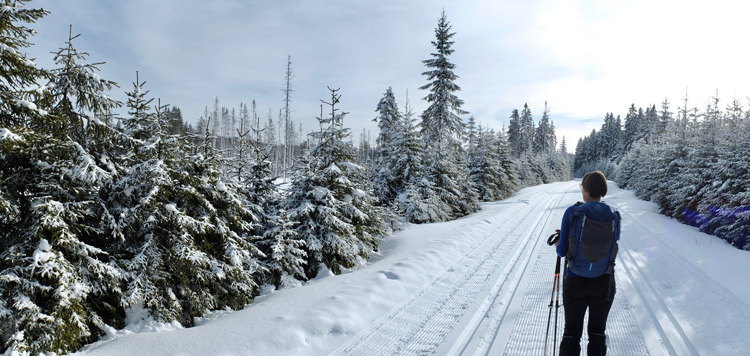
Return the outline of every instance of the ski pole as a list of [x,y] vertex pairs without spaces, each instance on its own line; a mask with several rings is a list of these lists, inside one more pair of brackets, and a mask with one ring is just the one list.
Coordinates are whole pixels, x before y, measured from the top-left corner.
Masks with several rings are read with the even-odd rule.
[[[546,332],[545,338],[544,355],[546,356],[547,352],[549,335],[549,331],[552,314],[552,308],[554,304],[556,292],[557,292],[557,308],[559,308],[559,293],[560,271],[561,258],[557,254],[555,272],[554,276],[551,296],[549,306],[548,304],[549,309]],[[555,349],[557,334],[557,329],[558,309],[556,309],[555,316],[555,327],[553,345],[553,356],[555,355]],[[551,246],[555,244],[559,239],[559,230],[548,238],[547,243]]]
[[554,328],[553,349],[553,356],[555,355],[556,348],[557,344],[558,318],[558,314],[560,305],[559,301],[560,297],[560,265],[561,258],[558,254],[557,258],[555,275],[556,277],[556,287],[555,310],[555,324]]

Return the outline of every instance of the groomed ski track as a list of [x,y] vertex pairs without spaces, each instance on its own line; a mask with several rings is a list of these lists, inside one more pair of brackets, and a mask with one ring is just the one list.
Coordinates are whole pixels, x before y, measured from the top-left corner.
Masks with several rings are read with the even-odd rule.
[[[544,193],[526,197],[522,192],[504,201],[487,204],[476,222],[462,226],[478,236],[475,244],[454,263],[435,273],[436,277],[407,299],[341,345],[331,355],[543,355],[545,333],[555,260],[554,249],[546,245],[546,237],[558,228],[565,209],[581,198],[577,181],[546,185]],[[613,186],[605,200],[623,213],[623,232],[616,270],[617,292],[608,323],[609,355],[745,355],[750,348],[750,341],[743,335],[750,325],[748,305],[704,273],[658,238],[660,226],[647,226],[639,222],[639,213],[619,204],[618,195],[625,193]],[[561,306],[558,317],[558,343],[562,336],[564,310]],[[397,271],[381,271],[388,278],[398,278]],[[692,304],[695,300],[716,302],[698,306]],[[494,216],[486,212],[494,208],[504,212]],[[586,333],[584,329],[583,352],[585,356]],[[455,235],[465,235],[465,231],[455,231]]]

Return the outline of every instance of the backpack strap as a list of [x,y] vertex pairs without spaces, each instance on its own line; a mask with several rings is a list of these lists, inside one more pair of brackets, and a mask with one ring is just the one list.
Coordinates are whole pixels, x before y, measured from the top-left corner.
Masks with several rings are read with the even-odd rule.
[[[574,204],[572,212],[570,219],[570,225],[568,231],[569,232],[568,239],[568,247],[566,255],[566,260],[573,262],[575,254],[575,250],[578,246],[578,242],[580,239],[580,234],[582,229],[578,230],[574,228],[574,223],[578,217],[582,215],[585,223],[586,216],[578,207],[584,203],[579,201]],[[572,233],[576,232],[574,237]]]
[[612,213],[614,217],[612,221],[613,241],[609,253],[609,265],[606,272],[608,275],[613,273],[615,264],[615,260],[619,250],[619,245],[618,243],[620,235],[620,226],[621,216],[619,212],[613,206],[609,206]]
[[614,221],[615,237],[615,241],[619,241],[620,235],[620,230],[621,216],[619,212],[615,209],[611,207],[610,207],[614,216],[615,216]]
[[614,216],[613,223],[613,228],[614,240],[610,252],[610,260],[608,270],[607,268],[607,273],[611,274],[614,270],[615,262],[616,257],[619,251],[619,244],[618,242],[620,238],[620,229],[621,217],[620,212],[610,206]]

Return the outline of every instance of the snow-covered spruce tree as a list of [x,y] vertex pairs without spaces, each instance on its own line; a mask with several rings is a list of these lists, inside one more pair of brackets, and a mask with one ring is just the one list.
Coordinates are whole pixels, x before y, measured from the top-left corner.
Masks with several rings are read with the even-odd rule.
[[[657,203],[662,213],[697,227],[702,231],[720,236],[739,248],[750,249],[748,242],[750,201],[747,193],[750,180],[747,174],[747,146],[739,143],[750,140],[746,130],[748,119],[741,105],[735,101],[729,104],[725,113],[718,108],[719,97],[712,97],[704,111],[688,110],[687,98],[676,119],[672,118],[667,100],[663,101],[661,113],[657,114],[655,106],[636,111],[635,105],[631,105],[623,134],[624,139],[621,147],[631,147],[626,152],[607,156],[606,143],[618,129],[612,114],[607,114],[601,133],[593,131],[591,135],[582,139],[577,147],[576,162],[578,174],[595,169],[603,170],[609,177],[615,177],[620,186],[634,191],[637,196]],[[616,167],[610,159],[620,160]],[[608,174],[616,168],[615,175]]]
[[669,111],[670,107],[669,101],[666,97],[661,104],[661,110],[659,113],[658,127],[657,131],[659,135],[665,134],[667,127],[670,123],[670,122],[674,120],[673,113]]
[[451,216],[449,214],[450,208],[444,201],[440,199],[433,184],[425,178],[416,177],[414,181],[408,183],[404,192],[399,195],[399,209],[407,221],[418,224],[450,220]]
[[[651,200],[659,205],[663,214],[672,215],[672,207],[668,197],[676,192],[685,192],[685,180],[682,174],[686,173],[681,169],[685,162],[686,148],[687,142],[682,142],[680,146],[675,145],[679,136],[672,132],[668,133],[664,130],[660,130],[660,125],[665,124],[672,130],[677,130],[680,125],[672,126],[668,118],[658,118],[654,107],[647,109],[645,128],[647,132],[636,143],[633,150],[646,153],[629,159],[636,160],[628,165],[623,165],[623,169],[630,167],[628,184],[630,189],[636,190],[643,198]],[[663,112],[669,109],[663,102]]]
[[518,112],[514,109],[511,119],[511,127],[508,131],[510,136],[515,134],[518,146],[517,158],[513,164],[517,173],[518,182],[522,186],[528,186],[570,179],[570,164],[568,156],[558,154],[556,150],[557,142],[554,124],[549,117],[549,109],[545,102],[545,110],[539,124],[535,129],[530,109],[526,103],[520,117],[518,117]]
[[[621,162],[623,155],[621,137],[622,137],[621,122],[619,115],[616,119],[612,113],[607,113],[604,118],[604,122],[600,131],[592,130],[591,134],[579,140],[576,150],[573,166],[574,176],[580,177],[584,174],[593,170],[601,170],[608,178],[612,179],[616,178],[615,162]],[[635,110],[633,106],[630,110]]]
[[296,231],[301,239],[305,240],[307,247],[307,257],[306,276],[315,277],[322,263],[335,274],[341,273],[343,269],[356,267],[365,262],[371,252],[377,250],[381,238],[389,232],[383,221],[383,209],[375,205],[376,200],[372,195],[363,167],[352,163],[355,158],[354,148],[348,138],[350,134],[349,129],[343,127],[343,119],[346,114],[335,107],[341,98],[336,89],[331,89],[331,103],[323,102],[331,108],[330,118],[318,117],[322,130],[311,135],[317,143],[308,153],[308,161],[303,172],[295,178],[286,198],[290,219],[297,223]]
[[583,155],[584,149],[584,138],[579,138],[574,152],[573,167],[574,176],[579,178],[578,172],[581,168],[585,160]]
[[[111,179],[112,169],[107,156],[91,154],[88,147],[106,147],[101,141],[108,138],[107,134],[90,136],[87,132],[106,128],[103,123],[91,121],[90,113],[101,113],[118,104],[103,94],[113,83],[94,76],[98,64],[80,64],[87,56],[72,49],[72,35],[65,51],[58,52],[55,61],[60,67],[47,85],[33,92],[34,105],[24,100],[26,113],[11,112],[6,113],[16,125],[3,129],[2,162],[3,201],[10,201],[8,221],[13,227],[0,232],[0,325],[4,350],[10,353],[59,353],[72,351],[97,338],[105,324],[118,325],[122,320],[118,308],[121,274],[108,250],[110,242],[104,231],[111,221],[109,212],[99,196],[100,188]],[[1,7],[3,21],[25,11],[18,6],[24,2],[15,2]],[[27,75],[22,70],[14,75]],[[83,120],[90,122],[84,127]]]
[[[257,129],[251,125],[250,115],[246,105],[240,102],[239,128],[235,128],[237,134],[236,139],[232,142],[233,148],[232,152],[234,153],[230,160],[227,175],[239,183],[242,180],[243,174],[247,172],[251,160],[249,157],[251,141],[255,138],[255,134],[251,136],[251,132]],[[253,100],[253,109],[255,113],[255,103]]]
[[642,109],[636,110],[635,105],[632,104],[626,116],[623,130],[621,138],[621,151],[624,153],[630,150],[633,145],[642,134],[643,133],[644,119]]
[[[727,231],[720,226],[730,224],[729,219],[724,220],[723,216],[735,209],[729,209],[727,202],[733,201],[734,205],[739,201],[732,196],[747,192],[750,185],[747,181],[737,181],[736,177],[741,179],[747,176],[736,169],[747,159],[747,155],[739,159],[733,157],[747,150],[732,150],[728,130],[722,129],[726,124],[727,119],[718,106],[719,97],[712,97],[703,115],[703,120],[697,124],[695,145],[688,156],[689,161],[687,174],[694,183],[695,193],[687,198],[687,211],[701,218],[689,221],[693,225],[698,226],[702,231],[716,235],[717,229]],[[742,247],[747,241],[743,241],[738,247]]]
[[519,180],[515,162],[513,159],[513,153],[503,130],[497,133],[497,137],[494,143],[494,149],[497,153],[498,157],[498,162],[500,166],[502,174],[501,178],[500,187],[502,193],[501,198],[506,198],[512,195],[519,187]]
[[477,192],[479,200],[483,200],[482,195],[475,182],[472,178],[472,171],[476,169],[481,159],[479,158],[480,154],[478,147],[478,134],[482,127],[477,128],[476,121],[473,116],[470,116],[465,127],[465,135],[466,139],[465,146],[466,153],[467,171],[469,175],[469,181],[473,189]]
[[472,150],[473,154],[470,156],[469,169],[469,178],[482,201],[494,201],[503,198],[504,194],[502,185],[504,180],[499,154],[495,149],[496,145],[495,140],[497,139],[494,132],[485,130],[480,126],[477,133],[476,147]]
[[[658,178],[655,184],[651,200],[659,205],[661,213],[678,219],[682,217],[687,199],[693,193],[686,180],[688,160],[688,154],[695,145],[693,135],[688,134],[688,121],[681,118],[676,120],[668,122],[664,135],[660,138],[658,147],[656,147],[655,157],[657,161],[655,174]],[[628,176],[634,180],[632,173],[628,171]],[[622,171],[627,167],[623,166],[618,171]]]
[[726,239],[735,247],[750,251],[750,111],[741,112],[735,108],[728,109],[728,122],[723,126],[725,131],[723,143],[727,146],[721,152],[727,163],[718,165],[719,177],[728,177],[716,191],[720,196],[716,200],[723,203],[721,207],[717,208],[712,212],[712,216],[708,223],[714,229],[714,233]]
[[516,161],[516,169],[518,173],[519,185],[523,187],[533,186],[545,183],[548,179],[544,170],[537,156],[532,154],[522,154]]
[[35,91],[31,87],[45,78],[49,76],[49,72],[37,66],[32,59],[26,57],[22,50],[31,46],[29,39],[34,34],[34,30],[25,25],[32,24],[47,14],[47,10],[26,8],[26,4],[30,0],[0,0],[0,62],[2,66],[0,73],[0,128],[16,129],[29,126],[29,115],[36,112],[36,105],[32,105],[30,97],[35,97]]
[[519,122],[520,125],[519,130],[519,155],[527,154],[532,155],[535,138],[535,134],[536,132],[533,117],[527,102],[525,103],[520,115]]
[[424,156],[424,142],[421,138],[417,129],[417,125],[413,110],[409,104],[409,100],[407,96],[402,117],[403,133],[396,142],[394,155],[399,158],[393,171],[395,176],[399,177],[405,185],[401,188],[396,201],[398,210],[407,221],[418,224],[439,221],[446,221],[450,219],[450,208],[437,194],[434,184],[427,180],[423,175],[422,157]]
[[550,121],[549,132],[548,130],[547,135],[548,145],[547,143],[548,151],[549,153],[553,153],[557,151],[557,137],[555,131],[555,126],[553,121]]
[[126,92],[127,98],[126,106],[128,109],[128,117],[121,119],[120,122],[124,136],[119,137],[120,146],[124,147],[124,151],[120,152],[119,159],[122,164],[126,165],[130,165],[147,160],[155,155],[154,149],[153,145],[159,141],[161,133],[161,128],[158,121],[151,111],[151,106],[153,98],[148,97],[149,91],[143,89],[146,83],[145,81],[141,82],[138,71],[136,71],[136,80],[133,84],[134,88],[132,92]]
[[601,135],[599,148],[600,152],[600,157],[602,157],[614,160],[622,156],[619,150],[622,131],[621,126],[621,121],[618,115],[616,119],[613,113],[607,113],[606,115],[600,131]]
[[510,149],[511,149],[512,157],[519,157],[521,152],[520,144],[521,140],[521,130],[520,117],[519,113],[517,109],[513,109],[510,118],[507,134],[508,141]]
[[602,156],[606,151],[598,148],[605,145],[601,140],[601,134],[594,129],[593,128],[591,134],[580,139],[576,147],[573,171],[574,176],[581,177],[586,173],[592,170],[602,170],[610,178],[609,172],[602,168],[594,168],[604,162],[609,162],[609,158],[603,158]]
[[[151,102],[143,88],[144,82],[133,82],[134,89],[128,95],[129,116],[122,119],[126,134],[135,142],[130,153],[123,156],[128,168],[108,188],[109,203],[117,221],[111,232],[120,242],[117,256],[127,273],[126,284],[127,291],[120,302],[126,307],[147,307],[156,320],[167,322],[176,320],[185,325],[192,325],[193,317],[202,315],[210,310],[227,308],[240,309],[250,302],[255,294],[261,271],[258,262],[260,251],[252,244],[258,237],[251,235],[256,218],[244,203],[236,185],[222,179],[217,156],[210,147],[211,139],[205,138],[203,150],[196,150],[164,133],[169,125],[163,121],[163,108],[156,106],[156,113],[142,104]],[[183,156],[179,152],[198,152]]]
[[250,125],[251,136],[247,138],[249,146],[248,156],[245,157],[248,163],[245,171],[240,175],[244,193],[247,195],[249,202],[258,216],[261,220],[259,227],[263,230],[255,230],[260,234],[265,230],[270,219],[263,209],[273,209],[279,206],[279,197],[276,185],[274,183],[275,177],[272,173],[272,163],[269,158],[269,153],[261,141],[263,129],[260,129],[260,118],[256,115],[255,102],[253,102],[253,110],[252,115],[254,123]]
[[[42,9],[29,9],[24,7],[28,0],[13,1],[2,0],[0,10],[0,63],[3,63],[3,69],[0,73],[0,143],[3,154],[0,167],[1,180],[0,191],[0,231],[2,251],[6,251],[5,237],[18,235],[17,228],[21,217],[18,202],[13,200],[7,178],[14,173],[14,167],[22,167],[23,161],[14,162],[6,155],[17,153],[22,148],[16,144],[23,142],[22,133],[27,131],[33,118],[40,118],[43,113],[26,98],[33,92],[30,87],[50,74],[39,67],[22,53],[22,49],[32,46],[28,39],[35,32],[21,23],[34,23],[49,12]],[[6,340],[7,336],[0,339],[3,344]],[[0,350],[4,349],[0,343]]]
[[647,107],[646,111],[644,115],[643,128],[644,131],[641,136],[644,140],[648,143],[654,142],[658,137],[660,133],[659,128],[661,124],[659,117],[657,113],[655,105],[650,106],[652,107]]
[[455,93],[461,89],[454,81],[459,78],[453,71],[456,66],[447,59],[454,52],[451,39],[454,35],[444,10],[435,29],[436,40],[432,42],[436,49],[436,53],[432,53],[433,58],[422,61],[430,69],[422,74],[431,82],[419,88],[430,92],[424,99],[430,104],[421,115],[421,131],[425,146],[424,166],[425,168],[423,176],[428,180],[439,197],[450,210],[447,215],[454,219],[479,210],[478,198],[467,178],[466,155],[461,143],[465,125],[459,115],[469,113],[461,109],[463,102]]
[[305,240],[300,239],[295,229],[295,222],[291,221],[286,210],[281,208],[275,216],[274,224],[268,227],[264,234],[263,239],[267,246],[266,257],[264,264],[271,276],[264,281],[273,283],[277,287],[292,286],[297,284],[299,280],[306,280],[305,269],[307,262],[307,254],[305,250],[306,245]]
[[466,134],[466,140],[467,140],[466,144],[468,156],[470,162],[473,153],[473,149],[477,146],[478,134],[479,128],[474,117],[470,116],[467,123],[465,130]]
[[449,218],[445,212],[449,211],[448,207],[437,197],[431,183],[422,177],[423,168],[422,161],[424,154],[424,143],[419,134],[417,127],[417,121],[407,95],[397,134],[393,141],[393,148],[391,152],[393,159],[390,171],[394,179],[398,183],[396,203],[396,207],[402,216],[408,221],[414,223],[423,223],[433,221],[442,221]]
[[572,170],[570,165],[570,161],[567,156],[556,152],[543,155],[547,161],[547,166],[551,173],[550,172],[551,181],[566,181],[572,179]]
[[401,180],[402,176],[392,170],[398,165],[398,161],[403,158],[396,154],[399,149],[396,145],[404,134],[403,120],[397,106],[393,92],[391,87],[389,87],[380,101],[376,109],[378,115],[373,121],[377,122],[378,127],[380,131],[376,140],[377,146],[377,155],[373,170],[373,175],[372,179],[374,195],[379,199],[381,205],[387,206],[391,205],[406,183]]
[[53,112],[69,118],[64,127],[54,126],[60,122],[46,121],[42,125],[50,125],[44,130],[62,130],[67,131],[69,136],[78,142],[85,145],[88,140],[88,134],[87,130],[91,128],[93,118],[95,126],[99,124],[94,116],[85,114],[84,110],[91,108],[94,115],[102,115],[110,109],[121,105],[121,103],[107,96],[106,92],[117,86],[115,82],[101,78],[98,66],[105,63],[85,63],[89,54],[84,51],[78,51],[73,45],[73,40],[81,35],[73,35],[72,26],[70,26],[69,38],[64,47],[59,48],[55,55],[54,60],[57,67],[52,70],[53,77],[47,85],[39,90],[43,95],[39,103],[43,106],[52,108]]
[[554,130],[554,124],[549,117],[549,109],[545,101],[545,107],[542,118],[539,122],[534,137],[534,141],[533,151],[537,154],[547,154],[556,151],[556,136]]
[[[650,199],[658,204],[662,212],[697,227],[702,231],[719,236],[739,248],[750,249],[749,237],[750,201],[748,194],[750,182],[747,172],[748,145],[737,143],[750,141],[750,135],[741,127],[747,127],[747,117],[737,103],[730,103],[725,114],[718,109],[718,99],[714,96],[704,112],[697,112],[689,119],[687,104],[676,121],[659,119],[667,123],[665,134],[648,143],[642,138],[625,157],[633,157],[631,161],[625,161],[620,167],[621,175],[627,179],[629,189],[634,189],[639,195]],[[648,150],[646,155],[640,153],[635,150]],[[650,166],[653,172],[647,172]],[[695,119],[702,116],[702,120]]]
[[278,175],[277,165],[275,164],[277,155],[276,140],[276,130],[274,122],[272,115],[271,109],[269,109],[268,117],[264,126],[264,132],[263,136],[264,146],[267,150],[269,155],[269,159],[272,159],[272,164],[274,175]]
[[294,228],[295,223],[290,220],[288,214],[283,208],[279,209],[282,203],[272,173],[272,164],[269,159],[269,150],[262,144],[262,135],[263,129],[260,129],[260,118],[256,115],[255,102],[253,102],[252,116],[255,121],[249,125],[251,136],[247,138],[249,143],[248,167],[241,177],[241,183],[242,191],[247,198],[245,205],[251,210],[258,220],[253,233],[261,237],[256,243],[264,256],[260,262],[263,267],[264,273],[263,283],[269,283],[278,287],[293,285],[296,280],[305,280],[304,266],[306,262],[305,241],[299,238]]

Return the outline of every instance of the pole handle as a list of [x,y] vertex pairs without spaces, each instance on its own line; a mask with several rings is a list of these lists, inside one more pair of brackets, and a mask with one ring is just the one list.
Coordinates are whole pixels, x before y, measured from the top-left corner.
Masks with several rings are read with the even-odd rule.
[[560,237],[560,230],[556,230],[556,232],[548,237],[547,242],[548,245],[551,246],[558,242]]

